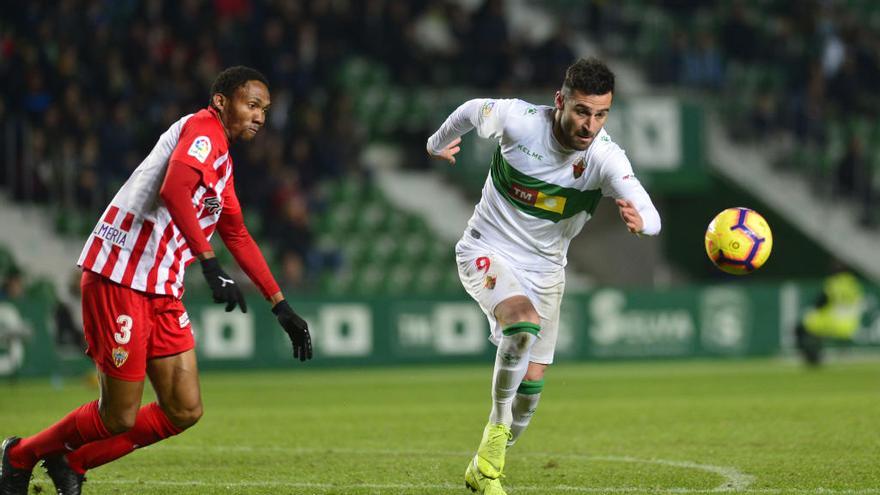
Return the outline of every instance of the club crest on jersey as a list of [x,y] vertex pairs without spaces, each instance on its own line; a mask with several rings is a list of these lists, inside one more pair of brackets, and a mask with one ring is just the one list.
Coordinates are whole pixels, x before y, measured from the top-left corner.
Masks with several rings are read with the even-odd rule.
[[218,197],[213,196],[209,197],[205,197],[203,201],[205,207],[210,213],[215,215],[219,214],[222,210],[222,206]]
[[482,114],[484,117],[488,117],[490,115],[495,104],[495,101],[489,101],[485,102],[482,106]]
[[495,276],[487,275],[485,279],[484,285],[487,289],[491,290],[495,288],[497,280],[497,276]]
[[129,354],[127,350],[121,347],[117,347],[112,349],[111,353],[113,358],[114,364],[117,368],[121,367],[127,360],[129,356]]
[[210,139],[206,136],[199,136],[195,138],[188,151],[187,154],[196,158],[199,162],[204,163],[211,151],[212,146]]
[[582,157],[579,161],[572,165],[573,167],[573,177],[576,179],[580,178],[583,174],[585,167],[584,159]]

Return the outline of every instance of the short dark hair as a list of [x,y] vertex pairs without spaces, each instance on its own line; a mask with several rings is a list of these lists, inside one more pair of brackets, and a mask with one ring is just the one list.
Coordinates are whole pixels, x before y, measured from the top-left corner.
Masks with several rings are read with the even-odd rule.
[[219,73],[212,85],[210,91],[210,100],[212,103],[213,95],[218,93],[222,94],[228,98],[232,98],[237,88],[244,85],[249,81],[253,80],[261,82],[268,87],[268,81],[262,73],[255,69],[244,66],[234,66],[226,69]]
[[605,63],[594,57],[584,59],[580,59],[576,62],[567,68],[563,85],[563,91],[569,94],[571,90],[577,90],[588,95],[603,95],[614,91],[615,76]]

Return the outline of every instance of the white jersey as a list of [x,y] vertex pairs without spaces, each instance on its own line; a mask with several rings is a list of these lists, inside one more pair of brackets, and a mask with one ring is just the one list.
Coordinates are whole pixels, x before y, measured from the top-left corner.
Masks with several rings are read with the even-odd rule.
[[585,151],[565,149],[553,135],[554,108],[530,104],[521,100],[473,99],[461,105],[428,140],[427,149],[435,155],[456,138],[476,127],[480,137],[497,140],[499,144],[491,162],[491,169],[483,188],[481,201],[477,205],[459,244],[488,247],[510,259],[515,266],[536,271],[557,271],[566,265],[566,255],[571,239],[580,232],[595,210],[602,196],[631,200],[642,217],[644,225],[643,234],[654,235],[660,231],[660,218],[647,193],[635,177],[630,163],[623,150],[613,142],[603,128]]
[[159,195],[171,159],[182,160],[201,171],[203,183],[193,191],[192,204],[204,234],[209,241],[225,205],[232,210],[240,208],[234,193],[232,174],[233,169],[223,128],[212,109],[205,109],[177,121],[161,136],[151,152],[136,169],[111,201],[86,243],[78,261],[78,265],[124,286],[148,293],[182,297],[185,266],[195,258]]

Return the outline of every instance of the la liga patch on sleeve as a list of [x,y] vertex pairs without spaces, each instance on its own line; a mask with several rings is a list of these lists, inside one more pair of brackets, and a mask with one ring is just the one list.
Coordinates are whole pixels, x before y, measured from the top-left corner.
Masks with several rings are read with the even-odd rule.
[[200,163],[204,163],[211,151],[212,146],[210,139],[206,136],[199,136],[195,138],[188,151],[187,154],[196,158]]

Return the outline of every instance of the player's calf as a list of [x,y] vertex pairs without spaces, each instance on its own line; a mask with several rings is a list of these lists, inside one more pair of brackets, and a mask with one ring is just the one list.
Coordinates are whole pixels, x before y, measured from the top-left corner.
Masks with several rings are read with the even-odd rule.
[[509,427],[512,421],[511,405],[517,389],[525,376],[529,362],[529,352],[539,333],[540,327],[532,322],[519,322],[508,326],[503,331],[503,336],[498,346],[493,374],[492,396],[493,404],[490,420],[491,424],[503,424]]
[[511,447],[517,441],[529,424],[536,410],[544,385],[544,378],[537,380],[532,380],[524,379],[521,383],[518,389],[512,405],[512,412],[513,420],[511,426],[511,438],[507,443],[507,447]]

